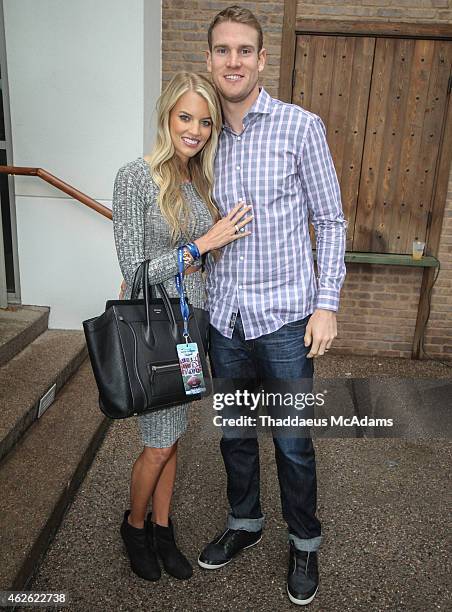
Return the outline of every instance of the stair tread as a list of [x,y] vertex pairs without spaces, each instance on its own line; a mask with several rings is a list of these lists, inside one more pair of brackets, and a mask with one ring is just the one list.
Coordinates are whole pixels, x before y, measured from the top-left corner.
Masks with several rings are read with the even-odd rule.
[[7,309],[0,309],[0,346],[9,341],[31,324],[49,311],[49,307],[35,306],[22,306],[18,307],[10,307]]
[[94,435],[105,419],[98,408],[98,395],[89,360],[86,360],[62,390],[56,401],[46,413],[30,427],[26,435],[12,450],[0,466],[0,511],[4,528],[0,536],[0,590],[9,588],[22,564],[31,550],[48,520],[90,445]]
[[48,328],[49,307],[43,306],[11,306],[6,309],[0,309],[0,366],[5,364]]
[[86,350],[86,346],[83,332],[75,331],[47,330],[37,338],[11,360],[0,368],[0,441],[14,427],[15,423],[27,413],[50,387],[61,373],[75,357]]

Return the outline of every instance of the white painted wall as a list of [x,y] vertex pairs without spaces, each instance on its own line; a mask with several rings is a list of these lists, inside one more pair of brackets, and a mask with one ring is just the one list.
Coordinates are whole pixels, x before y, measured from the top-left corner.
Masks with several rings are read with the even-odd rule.
[[60,329],[79,329],[83,320],[100,314],[105,306],[106,297],[117,296],[121,278],[112,237],[112,222],[81,204],[65,199],[22,196],[18,198],[17,222],[20,233],[19,242],[19,259],[21,266],[22,304],[51,305],[49,327]]
[[[75,2],[56,0],[4,0],[4,12],[11,113],[14,165],[44,168],[81,191],[109,206],[115,174],[121,165],[147,152],[154,136],[150,131],[151,112],[160,93],[161,71],[161,2],[153,0],[79,0]],[[16,176],[15,182],[21,294],[22,304],[47,305],[51,307],[49,328],[80,329],[82,320],[101,313],[106,299],[117,294],[121,278],[114,245],[111,222],[38,179]]]

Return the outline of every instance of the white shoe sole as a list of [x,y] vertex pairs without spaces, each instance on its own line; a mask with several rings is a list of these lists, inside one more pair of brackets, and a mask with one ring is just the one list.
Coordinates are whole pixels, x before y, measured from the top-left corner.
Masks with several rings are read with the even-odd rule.
[[287,591],[290,601],[295,604],[300,605],[307,605],[312,602],[315,597],[318,590],[318,585],[316,589],[316,590],[312,596],[305,600],[297,599],[290,594],[288,587],[287,586]]
[[199,557],[198,558],[198,565],[204,569],[213,570],[218,569],[223,567],[229,563],[237,557],[242,551],[252,547],[260,542],[262,538],[262,535],[257,541],[245,547],[235,555],[229,560],[224,563],[218,565],[208,564],[201,561]]

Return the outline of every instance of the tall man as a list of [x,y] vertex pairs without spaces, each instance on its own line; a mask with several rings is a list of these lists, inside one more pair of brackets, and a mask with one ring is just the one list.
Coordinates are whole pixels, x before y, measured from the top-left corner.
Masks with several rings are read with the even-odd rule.
[[[325,136],[325,128],[319,117],[298,107],[272,98],[258,83],[259,74],[265,68],[266,56],[260,24],[249,10],[234,6],[221,11],[211,23],[208,34],[207,66],[221,98],[224,122],[216,159],[214,197],[223,216],[239,202],[252,206],[253,220],[248,226],[252,234],[224,247],[221,258],[209,271],[208,300],[211,322],[211,359],[214,376],[222,379],[241,378],[254,379],[259,373],[269,379],[313,379],[313,357],[325,354],[337,334],[336,321],[340,290],[345,276],[344,256],[346,223],[343,216],[338,182]],[[291,602],[307,605],[314,598],[318,587],[317,550],[321,542],[321,527],[316,515],[316,475],[314,449],[310,437],[279,437],[274,440],[283,515],[288,526],[290,554],[287,588]],[[221,449],[227,474],[227,491],[230,508],[226,530],[203,550],[198,561],[202,568],[216,569],[226,565],[238,552],[259,542],[264,522],[259,496],[259,451],[257,438],[230,435],[230,431],[221,439]],[[318,279],[315,278],[308,222],[312,222],[316,235]]]

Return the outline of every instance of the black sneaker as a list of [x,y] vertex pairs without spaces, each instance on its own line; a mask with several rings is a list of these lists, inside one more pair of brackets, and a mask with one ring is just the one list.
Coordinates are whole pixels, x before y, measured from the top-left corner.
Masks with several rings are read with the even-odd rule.
[[134,573],[145,580],[156,581],[161,577],[161,572],[155,552],[150,546],[145,520],[144,528],[140,529],[134,527],[128,522],[129,510],[124,513],[124,518],[120,530],[121,535],[125,545],[130,562],[131,568]]
[[287,590],[290,601],[295,604],[304,605],[311,603],[317,593],[319,581],[317,557],[317,552],[306,552],[297,550],[292,542],[290,542],[290,553],[287,583]]
[[207,545],[198,558],[198,564],[205,569],[217,569],[226,565],[241,551],[257,544],[262,539],[262,530],[255,532],[251,532],[244,530],[239,530],[227,529],[224,533],[216,537],[212,542]]

